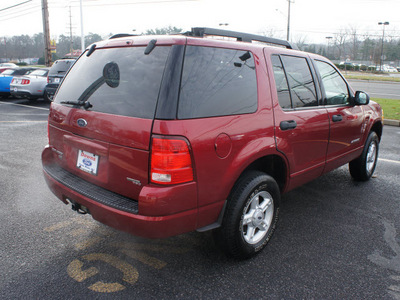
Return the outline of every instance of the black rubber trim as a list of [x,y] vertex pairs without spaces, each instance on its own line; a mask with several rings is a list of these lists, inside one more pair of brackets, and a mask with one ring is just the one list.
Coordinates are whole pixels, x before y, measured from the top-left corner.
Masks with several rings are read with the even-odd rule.
[[43,167],[45,172],[54,179],[60,183],[84,196],[104,205],[123,211],[128,212],[134,214],[138,214],[138,202],[134,200],[113,192],[100,187],[85,180],[69,172],[57,165],[53,164],[51,165],[46,165]]

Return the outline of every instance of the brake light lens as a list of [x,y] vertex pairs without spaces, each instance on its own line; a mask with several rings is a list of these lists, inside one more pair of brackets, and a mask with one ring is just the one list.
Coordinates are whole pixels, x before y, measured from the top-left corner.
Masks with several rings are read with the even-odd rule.
[[193,170],[190,152],[188,143],[182,139],[176,139],[152,137],[151,160],[151,175],[150,173],[151,182],[159,184],[178,184],[193,181]]
[[30,80],[26,79],[22,79],[21,84],[23,85],[30,84]]

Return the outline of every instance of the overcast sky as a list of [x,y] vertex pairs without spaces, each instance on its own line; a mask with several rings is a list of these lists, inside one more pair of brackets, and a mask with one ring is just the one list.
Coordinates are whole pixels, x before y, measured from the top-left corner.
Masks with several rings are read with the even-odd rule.
[[[219,23],[228,23],[227,29],[258,34],[267,33],[279,38],[286,38],[288,7],[288,0],[165,0],[83,0],[83,25],[85,34],[92,32],[107,37],[109,33],[132,33],[133,28],[138,33],[158,27],[174,26],[186,29],[197,26],[212,27],[218,27]],[[385,34],[400,37],[400,0],[291,0],[291,39],[296,42],[300,38],[309,43],[313,42],[326,43],[326,36],[332,36],[339,31],[351,27],[356,28],[359,34],[367,32],[371,35],[381,36],[382,28],[377,22],[387,21],[391,24],[385,28]],[[0,0],[0,37],[27,34],[32,35],[43,31],[41,5],[41,0],[32,0],[26,3],[10,8],[9,7],[29,0]],[[68,35],[71,23],[73,34],[80,35],[80,27],[79,0],[48,0],[49,5],[50,33],[51,37],[55,38],[61,34]],[[71,6],[71,22],[69,6]]]

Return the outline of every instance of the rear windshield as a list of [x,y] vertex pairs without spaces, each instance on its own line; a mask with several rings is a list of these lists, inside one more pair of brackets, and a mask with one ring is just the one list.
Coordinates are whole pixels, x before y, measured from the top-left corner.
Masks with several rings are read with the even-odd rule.
[[37,76],[47,76],[48,70],[36,70],[31,73],[28,75]]
[[88,101],[94,106],[89,110],[100,112],[119,115],[151,119],[154,118],[156,104],[166,61],[171,47],[158,46],[148,55],[144,54],[145,47],[135,47],[103,49],[96,49],[88,58],[85,53],[74,65],[68,75],[64,80],[55,98],[55,102],[58,103],[65,101]]
[[55,76],[53,75],[60,75],[64,76],[66,72],[70,69],[70,67],[74,64],[75,60],[59,60],[54,63],[49,72],[49,75]]

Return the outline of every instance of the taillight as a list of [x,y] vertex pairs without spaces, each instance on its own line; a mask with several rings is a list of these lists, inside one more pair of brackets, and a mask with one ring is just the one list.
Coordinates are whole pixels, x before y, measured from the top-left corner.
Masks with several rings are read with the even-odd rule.
[[188,143],[182,139],[177,139],[153,137],[152,139],[151,158],[151,169],[150,174],[151,182],[161,184],[178,184],[193,181],[193,171],[191,157]]
[[16,82],[15,81],[14,77],[11,82],[12,83]]
[[49,76],[47,76],[47,83],[50,83]]
[[21,84],[23,85],[30,84],[30,80],[26,79],[22,79]]

